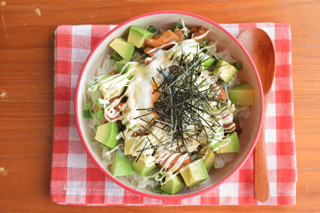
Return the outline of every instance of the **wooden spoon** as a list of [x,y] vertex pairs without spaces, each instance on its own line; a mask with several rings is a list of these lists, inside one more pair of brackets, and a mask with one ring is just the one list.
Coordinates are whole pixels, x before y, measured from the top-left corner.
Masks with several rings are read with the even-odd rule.
[[275,53],[273,44],[270,38],[266,32],[258,28],[248,28],[240,33],[238,39],[249,53],[253,60],[259,73],[262,84],[264,95],[264,106],[263,123],[261,131],[259,138],[255,147],[254,156],[254,172],[255,176],[254,183],[254,196],[256,200],[263,202],[267,201],[270,195],[269,188],[268,170],[267,165],[265,146],[265,120],[269,97],[275,73]]

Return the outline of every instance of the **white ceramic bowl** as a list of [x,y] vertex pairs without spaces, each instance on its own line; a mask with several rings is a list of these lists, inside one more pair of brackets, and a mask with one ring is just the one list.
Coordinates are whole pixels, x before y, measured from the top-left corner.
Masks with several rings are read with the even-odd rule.
[[[103,173],[116,183],[125,188],[133,192],[147,197],[164,199],[177,198],[184,198],[197,195],[221,183],[240,168],[252,152],[258,138],[262,124],[263,110],[263,97],[262,88],[258,73],[251,58],[238,40],[216,23],[206,18],[194,14],[177,11],[159,11],[138,16],[127,21],[121,24],[108,33],[93,50],[88,57],[79,76],[75,96],[75,113],[78,131],[84,146],[95,163]],[[104,59],[106,54],[111,54],[112,50],[108,45],[111,40],[117,37],[127,36],[129,27],[133,25],[137,25],[143,27],[147,27],[152,24],[157,28],[161,28],[165,29],[181,22],[183,19],[187,27],[194,26],[202,26],[213,31],[209,35],[209,40],[217,41],[219,45],[221,45],[228,49],[236,60],[242,62],[244,71],[240,71],[238,75],[240,79],[248,82],[255,89],[255,104],[249,118],[241,121],[243,132],[239,135],[240,145],[240,151],[230,163],[226,164],[224,168],[211,171],[209,181],[205,184],[193,188],[189,191],[185,191],[172,196],[167,196],[152,192],[148,190],[138,188],[123,178],[113,177],[109,171],[102,165],[101,149],[97,143],[90,141],[94,136],[94,132],[88,127],[88,120],[82,117],[82,111],[83,111],[85,90],[88,80],[95,76]]]

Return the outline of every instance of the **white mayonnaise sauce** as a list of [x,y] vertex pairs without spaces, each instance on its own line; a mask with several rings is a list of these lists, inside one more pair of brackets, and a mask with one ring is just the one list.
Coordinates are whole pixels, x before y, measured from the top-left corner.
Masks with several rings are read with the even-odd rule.
[[[154,156],[155,160],[155,162],[159,164],[159,163],[162,164],[162,169],[168,174],[172,174],[176,172],[179,172],[179,169],[183,163],[189,156],[188,152],[184,154],[172,152],[173,151],[179,150],[178,149],[176,144],[173,144],[172,148],[170,145],[166,147],[162,147],[158,149],[157,150]],[[174,161],[175,159],[175,162],[172,166],[172,164]]]
[[194,37],[194,33],[192,36],[192,38],[196,40],[200,40],[206,37],[209,33],[210,32],[213,30],[207,30],[206,32],[198,36]]

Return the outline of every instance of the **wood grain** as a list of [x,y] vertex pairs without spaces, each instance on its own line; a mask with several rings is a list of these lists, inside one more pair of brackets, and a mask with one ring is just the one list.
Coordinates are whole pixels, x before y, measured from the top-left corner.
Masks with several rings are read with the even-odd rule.
[[[320,175],[319,144],[320,132],[318,128],[320,124],[320,92],[318,88],[320,79],[320,41],[319,37],[320,29],[320,1],[314,0],[281,0],[259,1],[253,0],[233,1],[225,0],[213,1],[179,0],[167,1],[163,0],[147,1],[140,0],[120,1],[113,0],[105,1],[80,0],[71,2],[66,0],[0,0],[6,2],[6,6],[0,6],[0,93],[5,92],[6,96],[0,99],[0,167],[4,168],[6,172],[0,174],[0,212],[14,212],[18,211],[37,212],[101,212],[106,211],[129,212],[193,212],[197,211],[208,212],[228,212],[232,211],[245,212],[305,212],[309,211],[320,212],[320,186],[318,182]],[[53,126],[53,49],[54,31],[59,24],[117,24],[136,15],[157,10],[180,10],[196,13],[220,23],[249,22],[287,22],[291,24],[292,32],[292,52],[295,123],[298,173],[297,194],[297,204],[292,207],[222,207],[145,207],[94,207],[60,206],[51,202],[49,188]],[[41,10],[41,17],[34,11],[37,7]]]

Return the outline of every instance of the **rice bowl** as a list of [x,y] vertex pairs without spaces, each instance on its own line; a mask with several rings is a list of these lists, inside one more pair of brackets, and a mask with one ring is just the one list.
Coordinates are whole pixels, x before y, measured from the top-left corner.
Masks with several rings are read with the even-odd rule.
[[[76,95],[75,108],[76,112],[77,126],[82,140],[88,152],[101,170],[118,184],[136,193],[151,197],[162,198],[168,196],[155,193],[151,190],[155,185],[154,181],[145,180],[134,173],[129,178],[124,176],[114,178],[110,174],[107,168],[111,161],[109,154],[115,150],[103,148],[97,143],[91,141],[95,134],[94,123],[86,121],[81,115],[85,105],[83,97],[90,98],[90,93],[84,91],[87,87],[97,80],[97,76],[106,75],[111,70],[116,68],[115,63],[110,57],[113,53],[108,46],[111,40],[117,37],[126,36],[129,26],[135,25],[147,28],[151,22],[157,29],[168,29],[168,27],[180,22],[183,20],[186,26],[203,26],[213,32],[209,36],[209,41],[218,42],[210,47],[216,50],[218,55],[229,63],[236,61],[242,61],[244,72],[240,73],[238,78],[233,80],[229,86],[236,84],[244,79],[254,88],[255,92],[254,104],[251,108],[249,114],[245,111],[249,108],[243,108],[242,114],[245,115],[240,118],[241,125],[245,127],[239,137],[241,146],[238,154],[216,155],[214,168],[220,168],[226,165],[223,169],[210,172],[210,177],[200,184],[190,189],[185,188],[173,197],[185,197],[195,195],[219,183],[240,167],[251,152],[257,139],[261,126],[262,101],[261,84],[254,66],[251,59],[238,42],[231,36],[222,30],[214,23],[201,17],[180,12],[168,12],[149,13],[145,16],[135,18],[119,26],[107,35],[88,58],[79,78]],[[170,16],[171,23],[163,24],[159,23],[160,16]],[[137,55],[135,57],[139,58],[141,56]],[[93,62],[92,58],[96,58]]]

